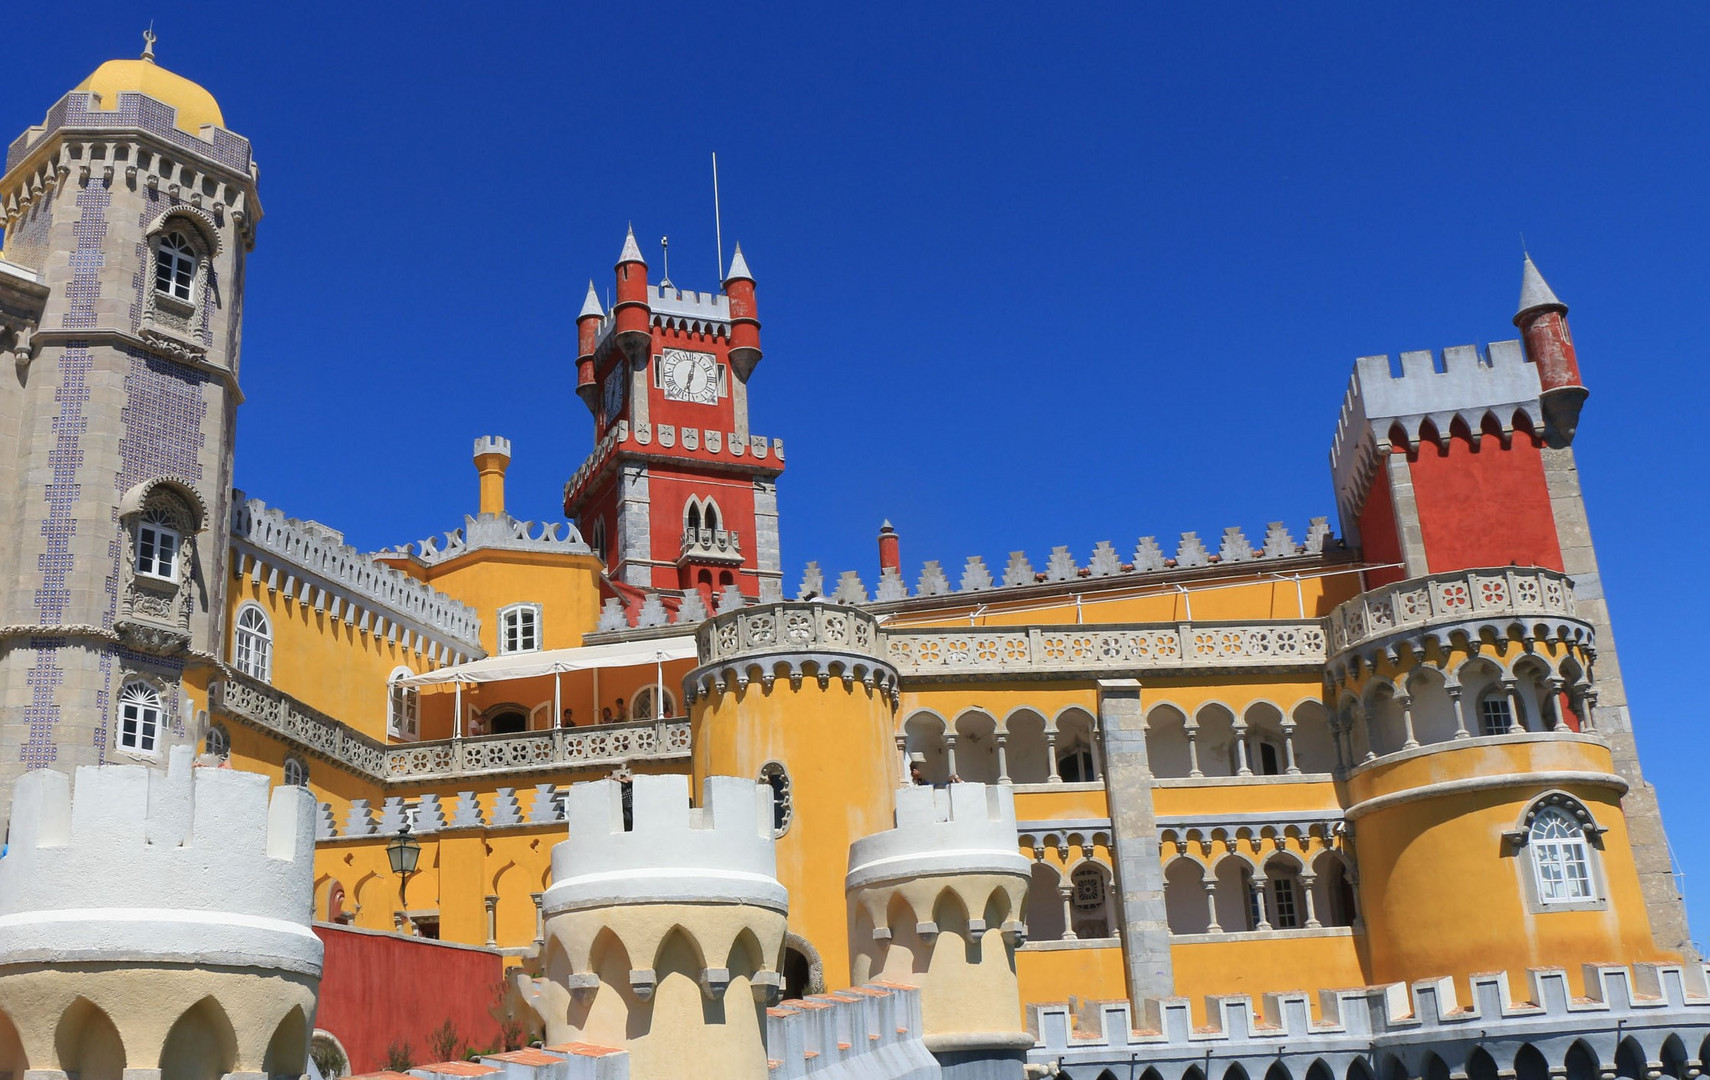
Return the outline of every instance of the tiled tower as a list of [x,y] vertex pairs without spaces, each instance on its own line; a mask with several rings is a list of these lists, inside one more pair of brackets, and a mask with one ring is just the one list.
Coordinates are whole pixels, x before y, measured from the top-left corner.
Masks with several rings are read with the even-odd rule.
[[739,246],[719,294],[679,290],[667,280],[653,287],[632,229],[617,261],[613,310],[604,312],[592,282],[579,317],[578,392],[595,416],[595,448],[566,487],[564,507],[591,545],[604,556],[612,580],[637,589],[699,590],[710,610],[715,595],[734,584],[748,597],[771,595],[781,579],[775,481],[784,468],[781,442],[750,433],[747,385],[761,357],[753,280]]
[[142,59],[106,62],[9,146],[0,187],[6,234],[0,272],[0,343],[10,354],[0,393],[0,787],[28,769],[161,757],[171,743],[195,739],[194,706],[220,645],[223,580],[246,258],[261,214],[249,142],[225,129],[218,104],[205,89],[154,64],[151,41]]

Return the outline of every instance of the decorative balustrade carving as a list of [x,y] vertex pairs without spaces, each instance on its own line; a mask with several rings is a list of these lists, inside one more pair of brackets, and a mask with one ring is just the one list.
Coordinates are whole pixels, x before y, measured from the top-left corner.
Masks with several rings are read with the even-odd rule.
[[698,528],[685,528],[683,533],[680,559],[685,560],[739,561],[743,559],[739,532],[732,530]]
[[686,718],[391,745],[381,743],[265,685],[240,675],[214,683],[210,695],[210,710],[287,738],[312,752],[378,782],[404,782],[618,763],[626,761],[686,757],[690,752],[690,727]]
[[997,673],[1209,669],[1240,667],[1297,667],[1323,663],[1325,656],[1325,633],[1318,621],[1281,622],[1037,628],[1021,630],[985,629],[954,629],[887,630],[883,634],[887,660],[904,676],[980,675]]
[[696,633],[702,664],[718,664],[746,654],[821,652],[851,653],[882,660],[877,623],[872,615],[853,607],[819,602],[786,602],[732,611],[705,622]]
[[1518,622],[1528,637],[1538,621],[1549,626],[1548,636],[1578,637],[1589,642],[1590,628],[1576,618],[1571,579],[1565,574],[1541,568],[1510,567],[1459,571],[1406,580],[1361,594],[1335,608],[1326,621],[1333,653],[1346,653],[1411,632],[1465,625],[1470,629],[1484,624],[1503,631]]

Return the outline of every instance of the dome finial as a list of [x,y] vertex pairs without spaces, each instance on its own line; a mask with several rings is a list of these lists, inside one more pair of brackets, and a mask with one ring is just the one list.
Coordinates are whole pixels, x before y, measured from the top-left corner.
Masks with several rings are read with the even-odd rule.
[[155,62],[154,47],[157,38],[153,30],[153,19],[142,35],[145,42],[145,48],[140,59],[151,63]]

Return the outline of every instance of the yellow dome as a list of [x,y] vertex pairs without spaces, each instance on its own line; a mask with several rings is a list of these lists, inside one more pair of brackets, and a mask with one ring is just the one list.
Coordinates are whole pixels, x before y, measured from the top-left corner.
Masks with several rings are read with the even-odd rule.
[[150,60],[109,60],[73,89],[80,91],[92,91],[100,96],[99,109],[110,112],[118,107],[118,95],[122,92],[138,92],[177,109],[176,127],[188,133],[197,135],[202,124],[225,127],[219,104],[205,88],[183,77],[160,67]]

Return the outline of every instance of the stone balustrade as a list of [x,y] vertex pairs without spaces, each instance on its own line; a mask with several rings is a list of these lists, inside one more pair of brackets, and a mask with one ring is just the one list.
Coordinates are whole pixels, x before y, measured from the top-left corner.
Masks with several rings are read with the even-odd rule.
[[740,562],[743,557],[739,532],[732,530],[689,527],[683,531],[680,560]]
[[211,686],[210,710],[278,735],[365,778],[382,783],[398,783],[616,764],[628,761],[687,757],[691,749],[688,719],[670,719],[388,745],[372,738],[256,680],[236,674]]
[[1245,623],[1196,623],[1057,627],[890,630],[883,632],[886,659],[903,675],[935,678],[1031,672],[1127,672],[1307,667],[1325,662],[1325,632],[1316,620]]
[[1542,623],[1546,631],[1538,637],[1563,637],[1589,643],[1591,632],[1589,625],[1576,618],[1571,577],[1542,567],[1516,567],[1464,570],[1411,579],[1368,591],[1336,607],[1326,621],[1332,654],[1341,654],[1386,646],[1395,638],[1430,630],[1441,636],[1456,628],[1475,636],[1487,627],[1504,636],[1517,624],[1528,638]]

